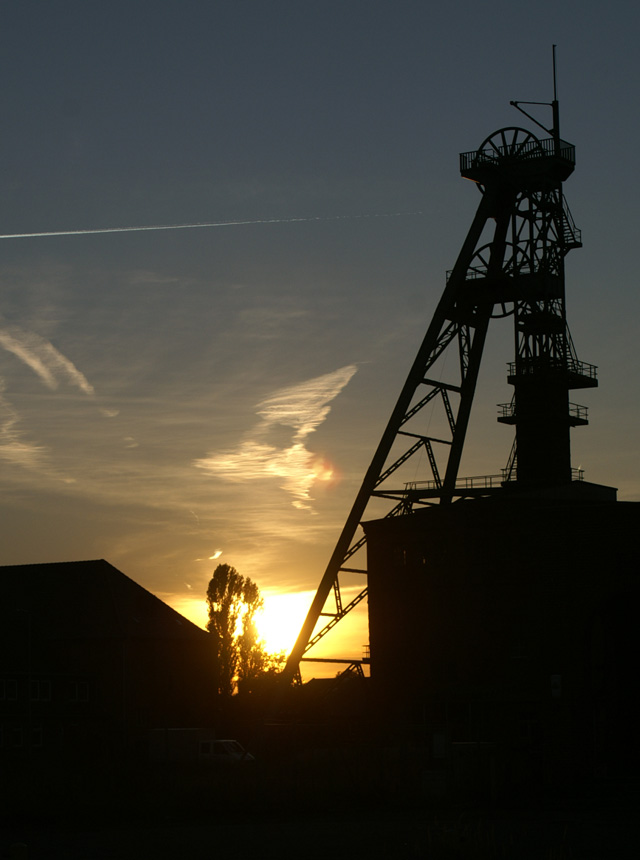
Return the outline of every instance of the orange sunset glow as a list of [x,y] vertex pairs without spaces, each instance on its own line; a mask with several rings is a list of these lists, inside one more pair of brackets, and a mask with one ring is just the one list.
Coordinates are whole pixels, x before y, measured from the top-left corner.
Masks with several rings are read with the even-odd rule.
[[[265,606],[256,619],[260,637],[268,654],[289,653],[298,635],[314,596],[314,591],[281,593],[267,591],[262,593]],[[366,608],[360,607],[353,612],[353,617],[343,624],[332,634],[330,648],[325,642],[313,651],[313,656],[345,656],[355,659],[361,658],[368,639]],[[193,598],[173,598],[165,596],[165,600],[175,609],[200,627],[205,628],[208,620],[206,601]],[[303,676],[328,677],[335,675],[339,668],[334,665],[309,664],[302,666]],[[346,598],[354,596],[357,590],[347,588],[342,590]]]

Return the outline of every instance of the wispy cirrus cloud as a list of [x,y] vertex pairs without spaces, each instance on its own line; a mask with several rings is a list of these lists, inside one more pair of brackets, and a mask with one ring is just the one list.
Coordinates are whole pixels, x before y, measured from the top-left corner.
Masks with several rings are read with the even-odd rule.
[[[33,371],[44,385],[51,390],[56,390],[62,381],[76,387],[86,395],[93,397],[95,393],[94,388],[72,362],[61,353],[48,341],[33,332],[26,331],[16,326],[2,326],[0,330],[0,346],[15,356]],[[4,381],[0,378],[0,457],[13,464],[28,468],[42,468],[46,466],[48,448],[25,440],[25,433],[20,427],[21,417],[4,395]]]
[[258,340],[271,340],[280,337],[283,325],[291,324],[296,325],[308,316],[308,312],[302,309],[256,307],[243,310],[239,315],[246,336]]
[[54,391],[62,379],[77,387],[87,395],[94,395],[94,389],[83,374],[76,368],[74,364],[55,348],[51,343],[32,332],[27,332],[15,326],[0,328],[0,346],[17,357],[34,371],[45,385]]
[[18,415],[11,405],[2,394],[4,390],[4,383],[0,379],[0,458],[18,465],[30,468],[36,467],[41,463],[46,449],[38,445],[23,441],[18,425],[20,420]]
[[[332,372],[277,391],[256,405],[256,413],[261,419],[236,448],[195,461],[195,466],[225,480],[238,483],[261,478],[273,477],[285,480],[280,486],[294,496],[293,506],[302,509],[310,509],[310,490],[316,481],[331,478],[332,468],[306,447],[306,437],[317,429],[330,412],[330,404],[348,383],[357,370],[356,365],[349,365]],[[265,437],[279,426],[293,429],[289,445],[279,446],[269,443]]]

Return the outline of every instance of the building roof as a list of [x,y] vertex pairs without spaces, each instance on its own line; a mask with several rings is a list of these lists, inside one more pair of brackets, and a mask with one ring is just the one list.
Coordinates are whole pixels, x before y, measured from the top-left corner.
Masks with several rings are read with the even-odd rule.
[[8,621],[8,614],[15,625],[18,615],[24,614],[32,630],[44,638],[80,638],[85,639],[108,638],[188,639],[208,637],[207,633],[103,559],[86,561],[6,566],[0,567],[0,592],[2,596],[0,617]]

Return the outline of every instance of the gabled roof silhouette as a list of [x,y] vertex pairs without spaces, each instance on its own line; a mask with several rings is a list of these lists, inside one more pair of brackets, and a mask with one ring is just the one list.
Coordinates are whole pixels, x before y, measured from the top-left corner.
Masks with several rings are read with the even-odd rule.
[[4,566],[0,568],[1,617],[5,611],[28,613],[32,630],[43,638],[74,638],[89,639],[106,638],[191,639],[208,637],[207,633],[103,559],[86,561]]

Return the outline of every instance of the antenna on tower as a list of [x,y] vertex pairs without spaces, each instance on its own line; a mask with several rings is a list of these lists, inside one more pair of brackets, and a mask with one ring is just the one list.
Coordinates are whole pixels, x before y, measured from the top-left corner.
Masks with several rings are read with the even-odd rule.
[[[551,135],[554,141],[554,147],[556,156],[560,153],[559,105],[557,97],[556,47],[555,43],[552,47],[553,98],[553,101],[549,103],[545,102],[523,101],[510,101],[510,105],[514,106],[531,121],[546,132]],[[521,107],[521,105],[535,105],[550,106],[552,109],[552,127],[549,128],[544,125],[528,112]]]

